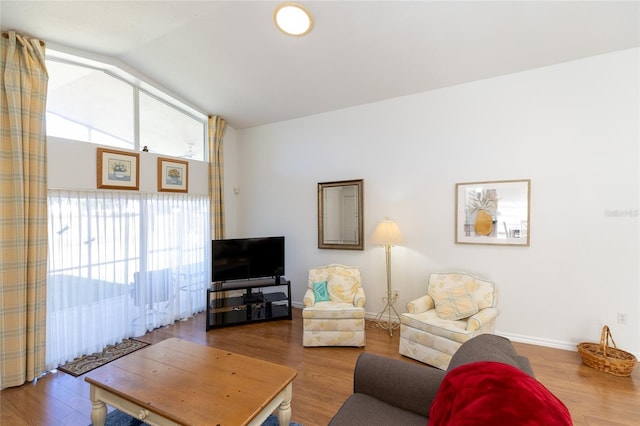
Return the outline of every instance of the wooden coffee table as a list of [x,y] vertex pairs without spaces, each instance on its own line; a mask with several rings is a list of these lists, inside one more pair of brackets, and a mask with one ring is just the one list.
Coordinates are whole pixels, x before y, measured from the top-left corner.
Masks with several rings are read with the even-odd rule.
[[295,369],[175,338],[171,338],[144,348],[88,373],[85,379],[90,385],[90,395],[92,403],[91,419],[94,425],[104,425],[107,412],[106,403],[151,425],[259,425],[277,409],[279,425],[289,425],[291,418],[292,381],[298,375]]

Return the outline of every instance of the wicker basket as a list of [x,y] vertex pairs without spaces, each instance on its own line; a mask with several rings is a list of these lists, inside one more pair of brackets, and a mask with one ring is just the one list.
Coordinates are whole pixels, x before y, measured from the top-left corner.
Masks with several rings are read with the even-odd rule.
[[[609,327],[605,325],[602,330],[600,343],[581,343],[577,345],[578,351],[582,357],[584,364],[591,367],[616,376],[630,376],[637,361],[636,357],[632,354],[623,350],[618,349],[611,334]],[[610,339],[613,347],[608,346]]]

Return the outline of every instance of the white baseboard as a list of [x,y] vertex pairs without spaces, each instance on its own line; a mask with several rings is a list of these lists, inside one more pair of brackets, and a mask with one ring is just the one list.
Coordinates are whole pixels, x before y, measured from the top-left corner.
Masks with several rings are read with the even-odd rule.
[[502,336],[510,340],[515,342],[547,347],[564,350],[575,352],[577,352],[576,343],[548,339],[536,337],[496,331],[495,334]]
[[[541,338],[520,335],[508,333],[503,333],[498,331],[494,334],[497,334],[507,338],[515,342],[528,344],[559,349],[566,350],[573,352],[577,352],[577,344],[581,342],[567,342],[559,341]],[[638,359],[640,359],[640,353],[636,353],[628,351],[626,351],[632,354]]]

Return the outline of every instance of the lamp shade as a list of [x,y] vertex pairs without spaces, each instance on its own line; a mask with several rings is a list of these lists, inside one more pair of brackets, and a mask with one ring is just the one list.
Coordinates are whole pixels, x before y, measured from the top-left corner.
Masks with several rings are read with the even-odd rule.
[[386,219],[378,224],[373,234],[371,239],[372,243],[382,245],[401,245],[405,243],[404,239],[397,224],[389,219]]

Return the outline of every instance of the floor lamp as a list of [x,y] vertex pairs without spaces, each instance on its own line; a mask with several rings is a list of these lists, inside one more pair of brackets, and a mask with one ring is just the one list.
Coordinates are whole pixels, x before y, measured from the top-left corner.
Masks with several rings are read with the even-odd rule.
[[[387,296],[382,299],[386,303],[385,307],[376,317],[377,326],[381,328],[389,331],[389,335],[392,336],[393,329],[399,328],[400,324],[391,320],[391,315],[392,311],[399,320],[399,316],[393,305],[396,303],[398,296],[392,294],[391,279],[391,246],[404,244],[404,239],[399,229],[398,225],[387,217],[378,224],[371,239],[372,243],[381,245],[385,247],[387,282]],[[385,320],[385,313],[387,314]]]

